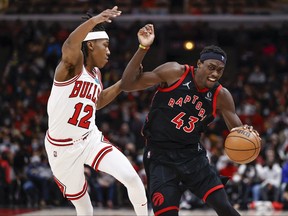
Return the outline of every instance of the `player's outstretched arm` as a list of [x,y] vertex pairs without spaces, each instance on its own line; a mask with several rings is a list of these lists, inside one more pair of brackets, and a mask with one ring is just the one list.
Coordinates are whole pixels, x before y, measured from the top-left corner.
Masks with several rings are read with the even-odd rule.
[[122,76],[120,87],[123,91],[133,91],[142,90],[160,83],[164,83],[169,86],[170,85],[179,79],[185,70],[185,66],[180,64],[176,62],[167,62],[155,68],[154,70],[150,71],[143,72],[142,61],[153,42],[155,37],[154,32],[154,28],[152,24],[148,24],[141,28],[138,32],[139,47],[138,49],[126,67]]
[[64,43],[62,47],[62,58],[60,63],[57,68],[55,77],[57,81],[64,81],[74,76],[78,72],[80,72],[82,67],[83,61],[83,55],[81,51],[82,42],[90,31],[94,28],[94,26],[100,23],[105,22],[111,22],[113,18],[118,17],[121,13],[121,11],[118,11],[118,7],[116,6],[111,9],[107,9],[97,15],[92,17],[77,27],[68,37]]
[[[99,14],[89,19],[77,27],[69,36],[64,43],[62,49],[64,59],[65,57],[72,60],[77,60],[77,55],[80,55],[76,51],[80,52],[81,50],[82,41],[84,40],[87,35],[93,28],[95,26],[100,23],[105,22],[111,22],[112,18],[114,18],[120,15],[122,11],[118,11],[118,7],[116,6],[111,9],[107,9],[102,12]],[[68,55],[67,57],[65,56]],[[72,58],[74,57],[75,59]]]
[[[153,42],[155,37],[154,30],[154,26],[151,24],[147,24],[139,30],[137,34],[139,43],[139,47],[138,49],[126,67],[122,76],[121,86],[120,86],[122,90],[126,91],[139,90],[151,86],[155,83],[160,81],[155,74],[148,74],[143,78],[143,69],[142,64],[141,64],[146,54]],[[155,82],[153,81],[155,78]]]

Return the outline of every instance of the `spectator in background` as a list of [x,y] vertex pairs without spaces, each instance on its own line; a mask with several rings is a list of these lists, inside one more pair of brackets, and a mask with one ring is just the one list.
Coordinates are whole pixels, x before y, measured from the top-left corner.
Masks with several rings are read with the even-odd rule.
[[86,166],[85,167],[85,175],[87,179],[90,189],[89,189],[91,193],[91,199],[95,201],[96,201],[96,206],[100,207],[104,207],[113,208],[114,206],[114,201],[116,197],[116,179],[112,176],[106,173],[102,172],[95,173],[90,167]]
[[285,204],[287,205],[288,203],[288,198],[287,194],[288,190],[287,191],[288,187],[288,159],[286,159],[282,165],[281,181],[280,194],[280,200],[287,203]]
[[11,176],[12,168],[9,162],[8,155],[9,152],[5,151],[4,152],[0,152],[0,206],[3,205],[8,205],[10,200],[9,199],[10,196],[8,195],[12,192],[10,190],[11,180]]
[[263,166],[255,160],[255,161],[252,162],[247,164],[241,164],[238,169],[238,174],[240,178],[239,184],[240,183],[241,184],[240,188],[241,188],[239,192],[240,194],[239,196],[241,200],[240,205],[240,209],[244,209],[247,210],[248,208],[248,204],[253,201],[259,201],[260,199],[260,189],[262,181],[260,177],[259,172],[261,173]]
[[261,69],[260,65],[256,64],[258,65],[255,65],[253,69],[248,78],[248,83],[262,85],[260,84],[264,84],[266,81],[266,76],[265,74]]
[[266,161],[264,166],[260,175],[263,180],[261,184],[261,196],[264,201],[278,202],[280,197],[281,174],[282,171],[280,166],[278,162],[276,161],[275,160],[275,153],[273,149],[268,149],[266,152]]
[[23,186],[25,192],[27,196],[28,204],[28,206],[32,206],[37,207],[39,206],[44,207],[48,204],[52,204],[52,199],[51,195],[53,191],[57,190],[57,188],[53,178],[53,175],[50,168],[48,164],[47,158],[43,155],[39,156],[38,155],[34,155],[31,159],[30,163],[27,168],[26,173],[27,179]]
[[122,149],[124,150],[126,144],[131,142],[134,143],[135,141],[135,135],[131,132],[130,127],[128,123],[125,122],[121,124],[120,128],[116,137],[114,138],[116,139],[115,141],[118,146]]

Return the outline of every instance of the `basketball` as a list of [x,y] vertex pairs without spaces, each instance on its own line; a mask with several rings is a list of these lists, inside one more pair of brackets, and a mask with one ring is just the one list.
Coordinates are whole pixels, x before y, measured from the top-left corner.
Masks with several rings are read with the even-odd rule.
[[255,132],[243,129],[238,129],[229,133],[225,140],[224,147],[225,152],[230,159],[231,160],[237,163],[242,164],[246,164],[256,159],[260,152],[261,148],[261,139],[257,135]]

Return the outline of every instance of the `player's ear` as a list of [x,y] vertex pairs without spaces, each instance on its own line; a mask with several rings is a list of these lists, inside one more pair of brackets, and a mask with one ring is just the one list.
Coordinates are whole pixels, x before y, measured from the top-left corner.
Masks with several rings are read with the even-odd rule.
[[202,63],[200,60],[200,58],[197,62],[197,67],[199,68]]
[[88,49],[92,51],[93,51],[94,47],[92,42],[90,41],[88,41],[87,44]]

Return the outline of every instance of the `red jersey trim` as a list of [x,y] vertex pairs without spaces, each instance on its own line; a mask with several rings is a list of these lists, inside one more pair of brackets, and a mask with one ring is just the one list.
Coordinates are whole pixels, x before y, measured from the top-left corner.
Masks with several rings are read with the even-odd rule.
[[69,85],[73,83],[82,75],[83,71],[80,72],[82,73],[80,73],[71,79],[63,82],[59,82],[54,79],[53,85],[54,84],[56,86],[60,87]]
[[216,111],[217,101],[217,97],[219,93],[222,88],[222,85],[219,85],[216,90],[213,97],[213,113],[212,113],[215,118],[216,115]]
[[185,65],[185,69],[186,68],[184,73],[182,75],[178,81],[169,87],[165,88],[158,87],[158,90],[161,92],[167,92],[171,91],[179,86],[183,81],[187,75],[189,71],[189,69],[190,69],[188,65]]
[[77,200],[84,196],[87,190],[88,186],[87,182],[86,180],[82,189],[79,193],[73,194],[65,194],[66,198],[69,200]]
[[94,79],[96,78],[95,74],[93,72],[94,70],[96,74],[97,72],[97,68],[94,67],[92,70],[92,72],[88,71],[85,67],[85,69],[90,76]]
[[179,208],[176,206],[171,206],[164,208],[156,212],[155,211],[155,216],[158,216],[168,211],[173,211],[174,210],[179,211]]
[[107,146],[103,148],[98,152],[98,153],[92,163],[92,168],[97,171],[98,171],[98,168],[101,161],[107,153],[111,152],[113,150],[112,146]]
[[205,203],[207,198],[211,193],[212,193],[217,190],[225,187],[224,186],[223,184],[216,186],[207,191],[203,198],[202,199]]

